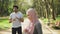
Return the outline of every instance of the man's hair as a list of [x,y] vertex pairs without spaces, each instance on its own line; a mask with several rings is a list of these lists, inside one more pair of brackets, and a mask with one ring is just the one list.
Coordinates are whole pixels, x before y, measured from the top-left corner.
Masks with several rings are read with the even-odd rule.
[[18,10],[18,6],[16,5],[14,5],[13,8],[16,7]]

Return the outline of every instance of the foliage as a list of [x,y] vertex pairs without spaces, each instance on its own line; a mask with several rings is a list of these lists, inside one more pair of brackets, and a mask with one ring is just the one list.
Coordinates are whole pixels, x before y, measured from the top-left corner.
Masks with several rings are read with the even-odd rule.
[[[8,16],[10,13],[13,12],[13,5],[18,5],[19,6],[19,10],[24,14],[26,14],[27,9],[30,8],[31,6],[34,6],[38,14],[39,17],[49,18],[50,16],[53,17],[53,19],[56,18],[56,16],[58,16],[58,14],[60,14],[60,0],[30,0],[28,1],[28,0],[0,0],[0,16]],[[29,2],[29,1],[31,1]],[[52,16],[51,16],[52,15]]]
[[14,0],[0,0],[0,16],[8,16],[12,11],[13,13],[13,5],[18,5],[19,6],[19,10],[24,14],[26,13],[26,10],[31,6],[27,3],[29,2],[26,2],[27,0],[26,1],[22,0],[16,0],[18,1]]
[[39,17],[50,18],[50,17],[54,19],[55,21],[56,17],[56,15],[57,17],[59,13],[60,14],[59,10],[60,12],[59,8],[60,10],[59,6],[60,8],[59,4],[60,6],[60,4],[59,0],[33,0],[33,5],[38,13]]
[[0,21],[0,30],[5,30],[10,28],[11,26],[11,25],[8,21],[8,17],[0,17],[1,18]]

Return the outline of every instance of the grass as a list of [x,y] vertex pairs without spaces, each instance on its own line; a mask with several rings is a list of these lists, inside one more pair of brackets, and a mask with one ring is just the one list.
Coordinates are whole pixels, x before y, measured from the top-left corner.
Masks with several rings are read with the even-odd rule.
[[[50,20],[50,22],[52,26],[49,27],[53,27],[55,29],[60,29],[60,26],[56,26],[55,23],[57,23],[58,20],[60,23],[60,14],[57,18],[56,16],[56,20]],[[43,20],[44,24],[47,24],[48,23],[48,19],[44,18]]]
[[56,20],[60,20],[60,14],[56,19]]
[[[9,16],[7,17],[0,17],[0,30],[5,30],[11,28],[11,23],[10,25],[8,18],[9,20]],[[25,16],[27,15],[25,15],[24,18],[27,18]]]
[[[0,30],[5,30],[11,27],[11,25],[8,20],[8,17],[0,17]],[[55,19],[57,20],[53,20],[54,24],[56,21],[60,21],[60,16],[59,16]],[[43,20],[45,24],[48,23],[48,19],[44,18]],[[51,19],[51,21],[52,21],[52,20]]]
[[1,18],[0,16],[0,30],[5,30],[11,27],[11,25],[8,21],[8,18],[7,17],[3,17]]
[[[56,23],[54,22],[60,21],[60,14],[57,18],[56,16],[56,20],[51,20],[51,22]],[[45,24],[48,23],[48,19],[44,18],[43,20]]]

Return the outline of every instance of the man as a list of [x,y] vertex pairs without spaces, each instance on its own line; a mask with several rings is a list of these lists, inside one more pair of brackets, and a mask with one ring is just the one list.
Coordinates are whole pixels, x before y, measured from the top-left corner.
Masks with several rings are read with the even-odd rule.
[[14,12],[10,14],[9,24],[10,23],[12,23],[12,34],[16,34],[17,31],[19,33],[17,34],[22,34],[22,30],[21,23],[22,22],[24,21],[23,16],[23,14],[22,13],[18,11],[18,6],[14,5],[13,8],[13,10]]
[[[36,34],[42,34],[42,29],[41,24],[38,19],[36,11],[34,8],[30,8],[27,10],[27,14],[28,18],[33,25],[32,25],[30,29],[29,27],[29,31],[31,31],[27,33]],[[34,29],[33,30],[33,28],[34,28]]]

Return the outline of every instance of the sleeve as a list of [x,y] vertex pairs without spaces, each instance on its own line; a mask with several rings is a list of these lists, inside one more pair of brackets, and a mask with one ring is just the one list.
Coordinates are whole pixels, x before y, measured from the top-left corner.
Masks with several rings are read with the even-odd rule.
[[21,12],[20,17],[21,18],[23,18],[23,14]]
[[11,13],[9,19],[13,18],[12,17],[12,14]]

